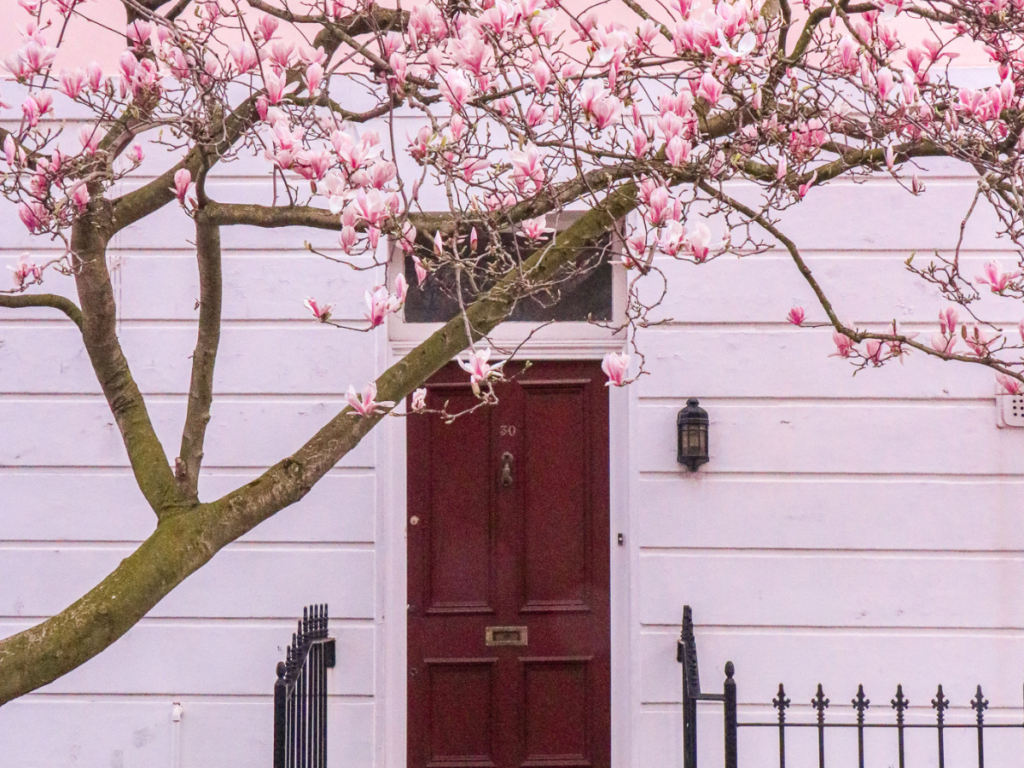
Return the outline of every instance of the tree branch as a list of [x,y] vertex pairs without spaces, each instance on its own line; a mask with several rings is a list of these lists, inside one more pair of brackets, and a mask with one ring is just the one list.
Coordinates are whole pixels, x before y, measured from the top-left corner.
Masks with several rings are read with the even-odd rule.
[[198,481],[202,459],[205,434],[210,418],[210,411],[213,395],[214,372],[220,336],[223,286],[219,226],[208,222],[201,211],[196,217],[197,255],[200,283],[199,324],[197,341],[192,360],[192,369],[187,411],[179,456],[175,469],[179,488],[186,501],[198,504]]
[[116,307],[106,261],[106,237],[95,210],[76,221],[72,229],[71,248],[75,264],[74,274],[81,304],[83,340],[93,368],[122,436],[134,474],[140,489],[158,517],[177,506],[180,500],[167,457],[153,427],[143,398],[133,378],[116,334]]
[[[161,518],[154,533],[94,589],[63,612],[33,627],[0,642],[0,705],[53,681],[95,656],[122,636],[178,584],[209,561],[215,553],[282,509],[298,501],[383,418],[383,414],[359,418],[347,407],[329,422],[296,453],[267,470],[260,478],[211,503],[180,509]],[[637,188],[631,183],[620,187],[523,263],[522,268],[511,270],[495,287],[465,310],[474,340],[481,338],[509,316],[520,294],[517,285],[524,275],[538,282],[546,282],[573,265],[580,248],[594,243],[637,204]],[[469,344],[463,315],[456,317],[376,379],[380,399],[400,402]]]
[[82,312],[74,302],[65,297],[53,294],[21,294],[19,295],[0,295],[0,307],[9,308],[42,307],[49,307],[60,310],[81,329],[83,325]]

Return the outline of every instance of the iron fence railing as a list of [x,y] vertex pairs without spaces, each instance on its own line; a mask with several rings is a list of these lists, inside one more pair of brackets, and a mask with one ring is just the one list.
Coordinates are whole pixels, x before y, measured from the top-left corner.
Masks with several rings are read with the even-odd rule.
[[[969,705],[973,713],[970,722],[948,722],[949,701],[940,684],[931,702],[932,722],[906,722],[909,703],[901,685],[897,685],[895,694],[885,711],[892,712],[891,720],[884,722],[868,722],[866,716],[871,704],[861,684],[851,702],[854,717],[853,722],[829,721],[826,715],[832,703],[819,683],[810,704],[814,714],[812,722],[788,722],[786,714],[792,703],[782,683],[770,705],[777,712],[773,721],[746,721],[738,717],[735,669],[732,661],[725,664],[725,677],[722,693],[703,693],[701,688],[691,609],[685,605],[680,637],[677,646],[677,660],[682,666],[683,768],[697,768],[697,706],[699,702],[717,702],[723,706],[724,762],[725,768],[738,768],[738,729],[778,729],[778,768],[787,768],[787,732],[797,729],[805,733],[809,728],[816,737],[816,756],[818,768],[826,768],[826,734],[834,729],[856,734],[858,768],[865,767],[865,733],[889,733],[893,743],[898,768],[907,768],[907,737],[909,732],[933,731],[938,768],[945,768],[947,753],[947,734],[975,731],[977,768],[984,768],[986,731],[1015,729],[1024,735],[1024,712],[1013,722],[985,722],[985,713],[990,705],[979,684]],[[1011,749],[1016,755],[1015,764],[1024,761],[1024,739]],[[911,763],[936,765],[934,757]],[[952,764],[966,766],[962,753]],[[800,761],[801,768],[808,768],[807,761]],[[847,766],[851,760],[843,759],[842,763]]]
[[277,680],[274,687],[274,768],[327,768],[327,669],[335,667],[335,640],[328,636],[328,609],[326,603],[305,608],[296,633],[293,633],[291,645],[286,649],[286,660],[277,664]]

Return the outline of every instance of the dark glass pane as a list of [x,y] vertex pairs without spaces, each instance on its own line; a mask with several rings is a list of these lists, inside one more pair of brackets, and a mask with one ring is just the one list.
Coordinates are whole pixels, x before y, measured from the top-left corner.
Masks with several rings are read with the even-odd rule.
[[[610,235],[606,235],[597,245],[581,250],[577,260],[577,273],[548,290],[524,297],[515,308],[509,320],[534,322],[561,321],[612,320],[612,280]],[[411,323],[446,322],[459,313],[454,269],[447,266],[433,272],[422,287],[418,287],[412,257],[405,258],[405,274],[410,286],[405,306],[405,321]],[[479,252],[483,255],[474,263],[468,260],[462,283],[463,301],[468,305],[478,293],[486,290],[491,282],[488,270],[500,259],[527,258],[537,245],[531,245],[521,237],[509,233],[500,235],[502,256],[489,256],[486,236],[480,236]],[[431,257],[422,253],[425,262]]]

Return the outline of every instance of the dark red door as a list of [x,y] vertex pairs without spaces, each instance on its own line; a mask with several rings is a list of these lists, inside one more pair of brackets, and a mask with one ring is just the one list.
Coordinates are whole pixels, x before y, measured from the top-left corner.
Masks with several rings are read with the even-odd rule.
[[[592,766],[606,768],[610,763],[608,395],[599,365],[588,362],[539,363],[498,388],[500,402],[446,424],[436,415],[411,416],[408,425],[408,768]],[[455,413],[476,405],[466,373],[452,365],[428,383],[427,406]]]

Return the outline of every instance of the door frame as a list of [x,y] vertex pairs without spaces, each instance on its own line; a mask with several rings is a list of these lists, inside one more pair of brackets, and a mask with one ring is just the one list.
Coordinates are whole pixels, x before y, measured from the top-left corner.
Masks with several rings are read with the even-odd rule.
[[[375,768],[407,768],[407,556],[405,527],[407,515],[406,477],[407,461],[405,418],[389,418],[381,425],[383,434],[376,444],[377,485],[376,489],[375,684]],[[636,396],[636,387],[610,388],[609,395],[609,478],[611,695],[611,763],[614,768],[629,768],[634,765],[635,731],[640,715],[640,637],[634,573],[638,572],[638,550],[632,545],[640,525],[630,515],[629,493],[632,464],[630,453],[630,415]],[[609,352],[622,352],[628,343],[625,335],[584,323],[549,324],[521,347],[518,359],[556,360],[600,360]],[[388,340],[377,345],[378,371],[387,369],[436,329],[434,324],[410,325],[392,315],[388,320]],[[624,318],[627,275],[621,263],[613,263],[613,318]],[[515,346],[535,324],[517,323],[500,326],[495,336],[500,343]],[[380,263],[389,263],[389,274],[402,269],[400,258],[382,237],[377,255]],[[619,533],[625,538],[622,547],[616,542]]]
[[[407,753],[407,557],[405,524],[407,515],[406,478],[407,460],[405,418],[387,418],[383,438],[379,443],[377,497],[378,508],[376,538],[377,561],[375,670],[376,748],[375,767],[405,768]],[[632,628],[638,626],[632,614],[633,522],[628,514],[629,442],[629,420],[631,389],[609,388],[609,465],[611,700],[611,733],[612,767],[627,768],[632,765],[633,720],[639,709],[637,697],[639,674],[638,642],[634,642]],[[519,359],[556,360],[600,360],[607,352],[623,350],[622,340],[582,343],[578,340],[565,339],[528,345],[520,352]],[[405,343],[389,343],[383,353],[387,366],[401,358],[409,348]],[[616,543],[619,532],[626,538],[623,546]]]

